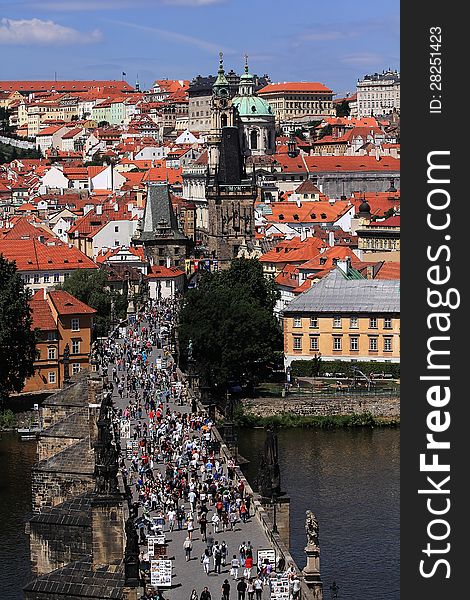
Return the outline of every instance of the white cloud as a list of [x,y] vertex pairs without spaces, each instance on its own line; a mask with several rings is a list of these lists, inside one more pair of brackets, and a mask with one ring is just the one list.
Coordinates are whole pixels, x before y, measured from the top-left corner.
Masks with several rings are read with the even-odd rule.
[[36,18],[15,20],[3,17],[0,21],[0,45],[68,45],[96,43],[102,39],[102,33],[98,30],[84,33],[69,27],[63,26],[50,20],[41,20]]
[[113,11],[118,11],[130,8],[154,6],[156,2],[162,5],[189,7],[199,7],[225,3],[227,0],[47,0],[39,2],[35,0],[26,1],[24,5],[40,10],[63,12]]
[[177,42],[193,46],[198,47],[212,54],[218,54],[221,50],[228,54],[234,54],[234,50],[227,48],[222,45],[213,43],[206,40],[180,33],[143,25],[121,21],[109,20],[108,22],[132,28],[157,34],[158,35],[171,41]]
[[346,37],[344,33],[337,31],[322,31],[324,32],[310,33],[304,34],[300,39],[307,41],[327,41],[340,39]]
[[368,66],[372,65],[383,64],[384,59],[382,55],[373,53],[358,53],[341,57],[341,62],[355,66]]

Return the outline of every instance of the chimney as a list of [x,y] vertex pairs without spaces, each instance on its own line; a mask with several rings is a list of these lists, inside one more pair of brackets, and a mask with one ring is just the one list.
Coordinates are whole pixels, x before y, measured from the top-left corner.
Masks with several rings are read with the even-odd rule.
[[120,204],[116,203],[114,205],[114,211],[117,212],[119,211],[119,205]]
[[95,208],[96,215],[102,215],[103,208],[102,205],[96,205]]
[[300,207],[302,206],[300,198],[296,198],[296,203],[298,208],[302,208]]
[[328,234],[328,243],[330,247],[333,247],[335,244],[335,238],[334,233],[333,231],[329,231]]
[[306,240],[307,236],[307,232],[306,228],[302,228],[301,230],[300,237],[300,241],[302,242]]
[[338,259],[336,263],[336,266],[341,269],[343,273],[347,275],[351,267],[351,262],[349,257],[347,257],[343,259]]
[[373,279],[374,279],[374,265],[372,264],[368,264],[366,270],[366,277],[368,280]]

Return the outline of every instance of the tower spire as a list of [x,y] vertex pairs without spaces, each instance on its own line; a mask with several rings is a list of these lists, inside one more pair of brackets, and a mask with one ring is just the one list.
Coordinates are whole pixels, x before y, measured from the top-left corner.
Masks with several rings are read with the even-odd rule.
[[245,74],[247,74],[249,73],[248,62],[248,56],[245,52],[244,59],[245,57],[245,65],[244,70]]

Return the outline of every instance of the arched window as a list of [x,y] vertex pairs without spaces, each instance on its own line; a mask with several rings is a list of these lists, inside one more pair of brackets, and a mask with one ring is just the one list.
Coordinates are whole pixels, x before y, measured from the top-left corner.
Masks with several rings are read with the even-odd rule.
[[227,125],[227,116],[226,114],[222,114],[221,117],[221,127],[226,127]]
[[258,131],[256,130],[252,130],[250,134],[250,148],[253,150],[258,149]]

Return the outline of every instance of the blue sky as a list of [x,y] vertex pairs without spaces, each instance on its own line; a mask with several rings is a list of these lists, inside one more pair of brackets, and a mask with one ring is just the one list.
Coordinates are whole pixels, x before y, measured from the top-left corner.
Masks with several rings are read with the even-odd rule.
[[260,74],[268,73],[274,81],[320,81],[340,95],[347,91],[354,91],[357,79],[365,74],[389,68],[399,68],[399,0],[247,0],[0,0],[0,79],[53,79],[56,72],[59,79],[120,79],[122,72],[126,73],[125,80],[134,85],[137,73],[142,86],[149,87],[155,79],[168,78],[190,79],[198,74],[205,75],[216,72],[219,49],[224,52],[226,69],[242,70],[244,53],[248,54],[251,71]]

